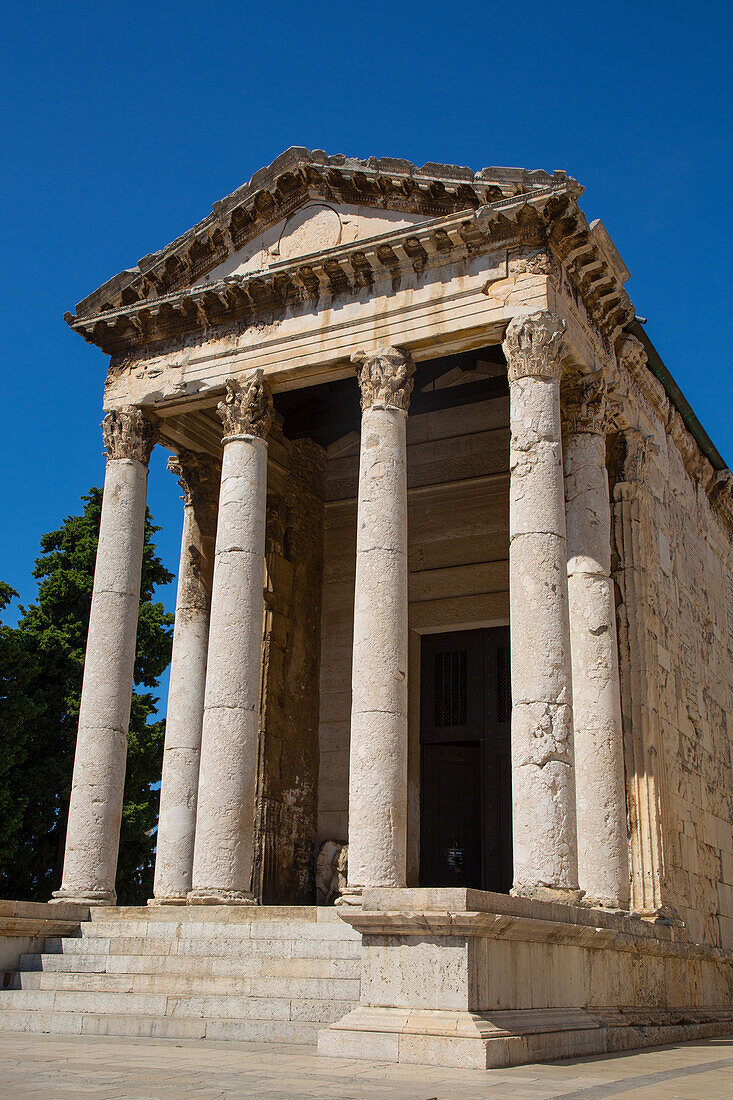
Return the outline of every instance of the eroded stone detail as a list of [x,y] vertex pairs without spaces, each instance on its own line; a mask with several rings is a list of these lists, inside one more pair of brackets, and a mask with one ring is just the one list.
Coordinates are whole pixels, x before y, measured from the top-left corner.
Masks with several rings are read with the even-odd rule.
[[101,425],[105,450],[108,459],[135,459],[144,465],[148,464],[152,451],[157,439],[156,427],[138,408],[131,406],[124,408],[110,411],[104,418]]
[[563,390],[563,427],[566,434],[589,433],[604,435],[609,426],[609,410],[607,396],[607,385],[603,371],[599,370],[588,375],[580,376],[574,384]]
[[508,377],[510,383],[525,377],[559,381],[561,372],[561,361],[564,347],[563,336],[566,326],[564,321],[549,311],[538,311],[532,314],[516,317],[508,325],[503,345],[508,364]]
[[352,355],[352,361],[355,365],[361,390],[361,406],[363,411],[377,405],[407,410],[414,383],[413,377],[415,368],[412,358],[408,352],[398,347],[383,347],[372,353],[358,352]]
[[221,471],[221,464],[206,454],[183,450],[168,459],[167,468],[177,479],[182,490],[184,506],[215,510],[218,502]]
[[225,438],[250,435],[266,439],[271,427],[273,415],[272,402],[263,378],[263,372],[259,370],[247,379],[232,378],[227,381],[225,398],[216,407],[224,427]]

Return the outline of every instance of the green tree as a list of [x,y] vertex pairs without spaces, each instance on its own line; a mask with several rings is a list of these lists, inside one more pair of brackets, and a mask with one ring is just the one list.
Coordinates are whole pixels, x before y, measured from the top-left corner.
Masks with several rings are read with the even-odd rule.
[[[0,896],[45,901],[60,884],[66,826],[102,498],[101,490],[93,487],[85,497],[83,513],[66,518],[60,528],[43,536],[33,575],[39,582],[37,602],[22,612],[17,628],[0,628]],[[136,656],[118,870],[116,888],[120,904],[144,903],[152,892],[158,793],[150,788],[160,780],[164,722],[154,719],[158,700],[149,689],[155,689],[171,658],[173,616],[152,599],[156,588],[174,579],[157,555],[152,538],[157,529],[147,511]],[[0,610],[15,595],[7,585],[0,587]]]

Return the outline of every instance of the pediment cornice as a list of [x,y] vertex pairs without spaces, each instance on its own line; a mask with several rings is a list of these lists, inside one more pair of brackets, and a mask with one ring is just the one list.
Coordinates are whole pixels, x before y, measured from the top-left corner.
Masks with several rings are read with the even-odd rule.
[[583,189],[563,172],[530,171],[510,168],[487,168],[477,172],[460,166],[429,163],[420,168],[407,161],[391,158],[355,159],[292,147],[234,192],[213,205],[211,214],[160,251],[144,256],[135,267],[121,272],[76,305],[77,319],[164,296],[198,280],[271,225],[292,214],[296,209],[314,200],[414,213],[433,218],[473,209],[490,202],[564,183],[579,197]]
[[591,319],[611,343],[634,313],[631,301],[576,203],[578,189],[574,182],[565,180],[507,197],[358,241],[269,265],[266,269],[231,275],[210,283],[189,284],[156,296],[66,318],[73,329],[111,355],[133,347],[170,339],[187,333],[250,320],[305,303],[331,300],[339,296],[354,296],[379,284],[398,289],[404,278],[422,276],[430,270],[490,252],[530,244],[548,246],[563,263],[574,288],[581,294]]

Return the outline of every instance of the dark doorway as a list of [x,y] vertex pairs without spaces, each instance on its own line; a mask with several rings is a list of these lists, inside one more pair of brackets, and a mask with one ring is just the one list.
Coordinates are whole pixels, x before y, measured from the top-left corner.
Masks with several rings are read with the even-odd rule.
[[512,883],[510,732],[511,702],[508,627],[425,635],[421,639],[421,743],[420,884],[424,886],[463,886],[508,893]]

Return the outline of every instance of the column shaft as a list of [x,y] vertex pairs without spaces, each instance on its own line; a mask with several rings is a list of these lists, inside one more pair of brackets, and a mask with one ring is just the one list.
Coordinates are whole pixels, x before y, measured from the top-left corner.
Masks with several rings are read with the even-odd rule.
[[155,900],[159,903],[182,903],[191,889],[202,727],[203,720],[218,491],[220,476],[218,465],[205,457],[186,452],[168,462],[168,466],[179,478],[184,494],[184,516],[171,667],[170,674],[158,826],[154,889]]
[[512,755],[514,888],[515,893],[577,900],[577,852],[570,641],[568,609],[567,562],[559,390],[563,322],[549,314],[539,313],[510,322],[504,345],[509,365],[511,435],[510,471],[510,589],[512,688]]
[[266,436],[272,411],[259,372],[249,383],[228,382],[227,399],[218,406],[225,430],[212,596],[192,888],[189,902],[252,902],[251,886],[262,645],[267,466]]
[[373,354],[355,356],[362,390],[362,421],[358,504],[350,756],[348,893],[358,894],[364,886],[405,886],[406,879],[407,759],[407,655],[408,633],[407,549],[406,418],[414,368],[408,356],[399,349],[381,349]]
[[86,903],[115,904],[115,884],[125,776],[127,740],[133,682],[146,506],[147,464],[153,443],[153,428],[137,409],[109,413],[103,423],[107,462],[85,663],[61,888],[53,894],[56,900],[78,900]]
[[569,405],[564,451],[567,522],[568,582],[572,661],[579,884],[590,901],[614,907],[628,908],[630,890],[622,729],[615,602],[610,572],[611,533],[610,507],[603,427],[606,392],[600,383],[586,383],[579,404]]

